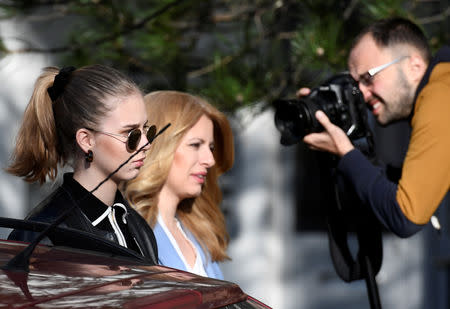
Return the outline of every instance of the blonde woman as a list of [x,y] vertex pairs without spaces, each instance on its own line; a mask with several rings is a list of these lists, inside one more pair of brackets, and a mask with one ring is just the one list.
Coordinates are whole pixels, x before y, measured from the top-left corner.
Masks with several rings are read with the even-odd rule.
[[160,264],[205,276],[223,279],[218,263],[228,258],[226,251],[229,238],[226,229],[224,217],[220,207],[222,197],[217,178],[232,167],[234,156],[234,150],[232,132],[228,121],[224,114],[220,112],[202,98],[185,93],[174,91],[157,91],[149,94],[144,97],[150,123],[162,128],[166,123],[171,123],[169,129],[155,141],[147,154],[147,158],[138,176],[126,184],[126,196],[135,209],[144,217],[153,229],[157,240],[159,260]]

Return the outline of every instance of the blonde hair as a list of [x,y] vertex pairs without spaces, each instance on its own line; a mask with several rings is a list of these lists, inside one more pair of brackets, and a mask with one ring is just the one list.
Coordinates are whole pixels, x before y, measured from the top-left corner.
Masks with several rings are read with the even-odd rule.
[[59,164],[63,165],[83,154],[78,146],[75,139],[76,131],[81,128],[95,126],[111,108],[106,102],[110,97],[124,97],[141,92],[135,83],[122,73],[112,68],[101,65],[92,65],[80,68],[67,73],[67,79],[63,87],[59,86],[58,93],[52,100],[49,95],[49,88],[54,86],[55,77],[63,72],[55,67],[46,67],[38,78],[28,105],[24,113],[23,120],[16,139],[16,144],[11,157],[11,163],[6,171],[17,176],[22,177],[29,182],[39,181],[42,185],[48,176],[53,181],[56,177]]
[[214,156],[216,163],[208,172],[206,181],[200,196],[192,199],[184,199],[177,208],[177,216],[196,238],[204,249],[209,252],[213,261],[221,261],[229,258],[226,253],[229,238],[225,224],[225,219],[220,207],[222,196],[218,183],[218,177],[232,167],[234,159],[234,149],[232,131],[226,116],[202,98],[186,93],[175,91],[157,91],[148,94],[144,97],[150,126],[154,124],[159,128],[171,122],[170,127],[154,141],[148,152],[145,163],[137,177],[126,184],[125,195],[130,202],[152,227],[156,224],[158,196],[168,176],[176,149],[186,132],[195,125],[202,115],[206,115],[214,123]]

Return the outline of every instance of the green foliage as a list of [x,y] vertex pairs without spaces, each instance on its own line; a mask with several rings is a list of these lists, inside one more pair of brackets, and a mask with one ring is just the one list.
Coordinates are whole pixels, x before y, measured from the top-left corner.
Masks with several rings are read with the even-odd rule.
[[211,78],[206,81],[202,87],[195,86],[191,87],[190,91],[197,93],[208,98],[212,98],[214,103],[222,110],[228,112],[232,112],[238,107],[244,105],[244,103],[255,102],[258,98],[257,94],[261,95],[261,91],[256,90],[257,79],[252,78],[251,72],[246,71],[245,66],[242,66],[238,73],[235,66],[224,66],[220,65],[221,59],[220,55],[215,55],[215,63],[218,68],[211,74]]
[[323,22],[320,17],[315,17],[311,22],[304,26],[300,26],[292,42],[293,47],[293,51],[296,57],[296,62],[308,64],[310,69],[321,69],[340,70],[345,67],[345,58],[346,54],[344,49],[345,45],[342,41],[342,21],[333,16]]
[[394,0],[376,1],[364,0],[366,1],[362,1],[363,9],[366,13],[366,15],[370,16],[372,19],[376,19],[383,18],[387,16],[399,16],[408,17],[407,10],[406,12],[403,5],[405,1]]
[[[53,30],[62,46],[41,50],[30,45],[29,51],[53,53],[58,56],[55,64],[81,66],[94,63],[102,63],[111,65],[126,72],[136,79],[144,90],[171,89],[194,92],[206,96],[220,108],[231,112],[243,106],[264,102],[268,104],[275,98],[281,96],[292,96],[299,86],[315,86],[329,75],[346,69],[346,61],[351,41],[360,30],[375,19],[396,15],[406,16],[419,22],[418,14],[426,14],[418,1],[382,0],[378,1],[360,0],[302,0],[270,0],[136,0],[132,1],[110,0],[19,0],[0,2],[0,17],[5,18],[20,16],[53,16],[66,26],[60,32]],[[430,34],[433,47],[441,46],[444,40],[448,40],[448,33],[438,26]],[[0,56],[16,51],[8,50],[0,37]],[[39,26],[45,28],[45,22]]]

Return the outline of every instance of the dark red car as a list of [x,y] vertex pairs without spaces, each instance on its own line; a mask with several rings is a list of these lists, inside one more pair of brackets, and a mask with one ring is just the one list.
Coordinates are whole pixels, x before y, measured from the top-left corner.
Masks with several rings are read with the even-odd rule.
[[[147,264],[119,246],[79,231],[55,227],[51,232],[60,237],[61,242],[75,238],[83,245],[78,248],[38,245],[29,258],[19,262],[25,264],[23,269],[11,269],[6,266],[10,260],[24,250],[29,244],[16,241],[0,240],[0,305],[9,308],[153,308],[157,309],[194,308],[256,308],[261,309],[269,307],[247,295],[234,283],[202,277],[186,272],[166,267]],[[28,221],[0,218],[0,227],[31,229],[39,232],[47,225]]]

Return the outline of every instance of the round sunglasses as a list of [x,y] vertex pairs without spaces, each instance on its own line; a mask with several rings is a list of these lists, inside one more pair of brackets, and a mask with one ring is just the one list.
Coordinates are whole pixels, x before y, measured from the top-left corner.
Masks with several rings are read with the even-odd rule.
[[[127,151],[132,152],[136,150],[138,146],[141,139],[142,134],[146,135],[148,142],[151,143],[154,139],[156,135],[157,130],[155,125],[148,127],[144,127],[142,131],[138,128],[133,129],[126,135],[107,132],[97,130],[90,128],[85,128],[94,132],[101,133],[112,137],[126,144]],[[125,142],[117,137],[122,137],[122,138],[126,137],[127,139]]]

